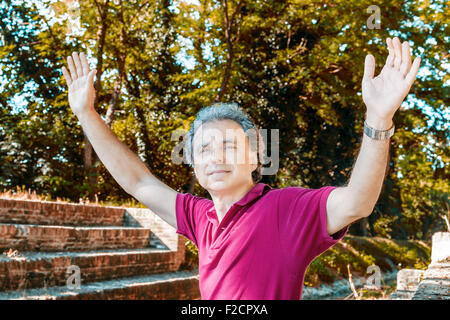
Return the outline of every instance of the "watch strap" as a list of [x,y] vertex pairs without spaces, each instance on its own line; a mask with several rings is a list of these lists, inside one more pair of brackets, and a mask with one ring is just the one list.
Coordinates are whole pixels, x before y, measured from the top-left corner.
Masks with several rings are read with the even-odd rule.
[[380,130],[373,128],[368,125],[366,121],[364,121],[364,133],[369,137],[376,140],[384,140],[388,139],[393,136],[395,129],[395,125],[393,124],[391,128],[387,130]]

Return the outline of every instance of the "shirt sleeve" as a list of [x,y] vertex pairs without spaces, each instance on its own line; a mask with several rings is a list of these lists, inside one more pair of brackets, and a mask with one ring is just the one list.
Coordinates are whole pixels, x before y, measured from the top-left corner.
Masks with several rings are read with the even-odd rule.
[[326,206],[328,195],[337,187],[331,186],[326,186],[318,189],[310,189],[298,187],[290,187],[282,189],[280,196],[279,211],[279,223],[280,239],[283,247],[291,253],[295,253],[300,257],[306,258],[311,260],[319,255],[331,247],[344,237],[348,230],[349,226],[347,226],[330,236],[327,231],[327,211]]
[[176,202],[176,214],[177,228],[176,232],[184,236],[190,240],[198,247],[198,228],[201,217],[205,214],[202,211],[204,207],[204,198],[198,197],[193,195],[189,193],[177,193]]

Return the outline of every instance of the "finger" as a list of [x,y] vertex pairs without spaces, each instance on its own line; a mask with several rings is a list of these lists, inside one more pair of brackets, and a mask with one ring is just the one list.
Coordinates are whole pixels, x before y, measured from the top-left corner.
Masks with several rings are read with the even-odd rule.
[[92,85],[93,85],[94,77],[97,72],[96,68],[95,70],[94,68],[93,70],[89,72],[88,77],[88,83]]
[[402,45],[402,64],[400,70],[403,76],[406,77],[410,69],[411,65],[411,57],[409,44],[406,40]]
[[368,54],[365,59],[365,65],[364,72],[363,81],[367,81],[373,79],[375,70],[375,59],[373,55],[369,54]]
[[395,37],[393,41],[395,52],[394,66],[398,71],[400,68],[402,60],[401,49],[401,44],[399,39],[397,38],[399,37]]
[[81,53],[80,56],[81,63],[83,70],[83,74],[87,75],[88,74],[90,73],[90,70],[88,61],[85,54],[83,53]]
[[405,78],[407,84],[408,84],[410,88],[412,84],[415,79],[418,72],[420,65],[421,59],[420,57],[416,57],[414,60],[413,64]]
[[67,84],[69,87],[72,83],[72,80],[69,73],[65,67],[63,65],[62,70],[63,74]]
[[83,71],[79,57],[77,52],[73,52],[72,56],[76,67],[76,70],[78,77],[82,77],[83,75]]
[[77,74],[73,60],[71,56],[70,55],[67,59],[68,67],[69,65],[70,74],[72,81],[74,81],[78,78],[78,74]]
[[395,56],[394,49],[391,38],[388,38],[387,37],[386,42],[388,46],[389,54],[386,60],[386,65],[389,67],[393,67],[394,65],[394,60]]

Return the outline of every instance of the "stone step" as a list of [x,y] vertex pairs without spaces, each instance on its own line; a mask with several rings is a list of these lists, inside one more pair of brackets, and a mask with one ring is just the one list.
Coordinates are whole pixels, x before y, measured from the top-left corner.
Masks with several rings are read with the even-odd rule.
[[108,226],[98,227],[79,227],[59,226],[24,224],[12,224],[0,223],[0,250],[2,252],[10,248],[22,251],[76,251],[104,249],[125,249],[144,248],[149,246],[151,235],[150,229],[146,228],[127,227],[123,226],[119,227]]
[[[411,300],[450,300],[450,256],[446,260],[438,260],[431,263],[428,267],[424,274],[424,278],[420,283]],[[432,247],[435,248],[434,242]]]
[[125,208],[105,206],[66,203],[46,201],[25,200],[5,199],[0,198],[0,223],[18,223],[48,225],[86,226],[119,226],[123,225],[125,212]]
[[0,291],[9,291],[65,285],[70,276],[74,274],[75,268],[79,268],[80,282],[85,283],[117,279],[117,278],[176,271],[182,262],[177,256],[177,251],[163,250],[152,248],[139,249],[105,250],[82,252],[24,252],[16,257],[9,257],[5,255],[0,255]]
[[31,289],[16,291],[0,292],[0,300],[63,300],[87,300],[100,299],[105,300],[116,299],[133,300],[137,299],[142,300],[158,300],[175,299],[179,300],[192,299],[200,299],[200,295],[197,272],[184,271],[175,272],[117,279],[86,284],[81,283],[80,288],[69,288],[66,286],[58,286],[46,288]]

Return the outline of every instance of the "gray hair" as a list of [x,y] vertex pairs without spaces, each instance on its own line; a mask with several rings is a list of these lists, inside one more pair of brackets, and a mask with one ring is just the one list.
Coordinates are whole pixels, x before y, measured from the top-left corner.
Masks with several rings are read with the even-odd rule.
[[250,143],[251,150],[257,152],[258,166],[252,173],[253,182],[256,183],[261,180],[261,169],[260,152],[258,152],[258,145],[261,152],[263,142],[260,136],[258,127],[255,124],[245,112],[239,108],[236,103],[232,102],[233,103],[215,103],[207,107],[202,108],[197,114],[193,123],[192,123],[188,132],[184,137],[185,145],[184,151],[186,162],[192,167],[194,166],[193,155],[193,139],[196,132],[201,125],[210,122],[221,120],[232,120],[239,124],[243,129],[247,139],[254,138],[249,141],[255,141],[258,143]]

